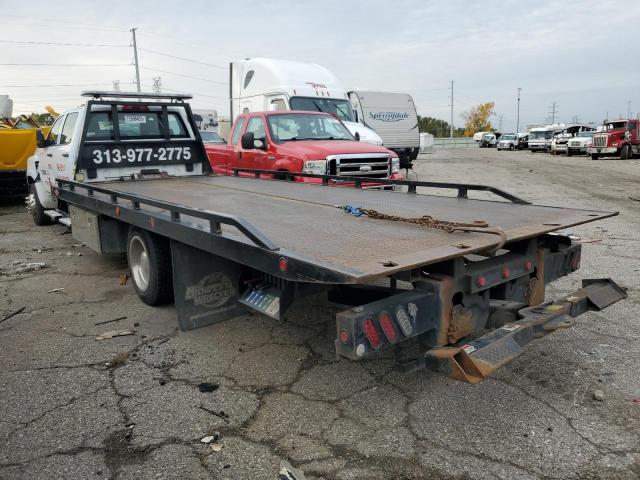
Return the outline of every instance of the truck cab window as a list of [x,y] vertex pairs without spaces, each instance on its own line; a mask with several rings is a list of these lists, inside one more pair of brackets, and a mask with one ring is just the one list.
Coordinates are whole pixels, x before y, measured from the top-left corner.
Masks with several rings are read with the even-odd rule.
[[249,71],[248,71],[245,77],[244,84],[244,85],[245,90],[251,81],[255,72],[253,71],[255,70],[251,70]]
[[264,123],[262,117],[252,117],[249,121],[246,131],[254,133],[254,138],[257,140],[265,140],[266,138]]
[[113,140],[114,136],[113,133],[113,124],[111,118],[111,112],[91,112],[90,115],[85,136],[87,140]]
[[277,111],[285,111],[286,109],[286,105],[284,100],[282,99],[276,99],[271,101],[271,105],[273,106],[272,110]]
[[69,144],[72,140],[74,131],[78,116],[78,112],[72,112],[74,113],[69,113],[66,117],[62,131],[60,137],[60,144]]
[[245,119],[246,118],[242,117],[238,119],[236,123],[232,135],[232,139],[231,143],[235,145],[236,144],[238,144],[240,137],[241,132],[245,122]]
[[62,130],[65,116],[60,116],[55,122],[52,127],[47,138],[50,143],[54,144],[58,144],[58,140]]
[[186,137],[186,130],[184,126],[177,113],[169,112],[168,115],[168,124],[170,133],[170,137]]

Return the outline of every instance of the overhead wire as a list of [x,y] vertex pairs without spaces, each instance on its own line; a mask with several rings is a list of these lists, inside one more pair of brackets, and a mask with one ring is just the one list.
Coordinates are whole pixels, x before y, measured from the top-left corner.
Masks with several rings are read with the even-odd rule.
[[142,47],[138,47],[138,50],[144,51],[150,53],[167,57],[181,60],[197,64],[208,66],[215,68],[226,70],[228,69],[228,66],[223,66],[200,61],[174,55],[164,53]]
[[130,48],[130,45],[120,44],[102,44],[80,43],[63,42],[33,41],[11,40],[0,40],[0,43],[22,44],[43,45],[70,46],[97,47],[123,47]]
[[202,81],[217,84],[227,86],[228,82],[215,81],[213,80],[183,74],[162,70],[149,67],[140,66],[140,69],[146,70],[178,76]]

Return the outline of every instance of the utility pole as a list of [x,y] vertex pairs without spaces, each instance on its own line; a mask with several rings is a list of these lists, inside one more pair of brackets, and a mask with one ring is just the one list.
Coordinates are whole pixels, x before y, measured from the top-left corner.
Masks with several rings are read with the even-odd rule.
[[154,93],[159,94],[161,93],[161,89],[162,85],[161,81],[161,77],[154,77],[153,80],[153,89]]
[[136,32],[137,28],[133,28],[130,30],[132,33],[132,45],[134,52],[134,63],[135,67],[136,77],[137,92],[140,93],[141,91],[139,68],[138,56],[136,38]]
[[522,90],[519,86],[517,89],[517,124],[516,133],[520,132],[519,125],[520,105],[520,98],[521,90]]
[[116,93],[120,92],[120,81],[118,80],[113,80],[112,85],[113,83],[113,89],[114,93]]
[[499,120],[498,129],[499,132],[502,132],[503,120],[503,114],[500,114],[498,117]]
[[453,123],[453,119],[454,99],[454,80],[450,81],[451,96],[450,97],[451,101],[450,108],[451,106],[450,121],[450,138],[453,138],[453,132],[454,128]]
[[548,113],[550,113],[552,117],[550,118],[552,119],[551,122],[552,125],[555,124],[555,120],[557,111],[557,102],[554,101],[551,107],[552,111]]

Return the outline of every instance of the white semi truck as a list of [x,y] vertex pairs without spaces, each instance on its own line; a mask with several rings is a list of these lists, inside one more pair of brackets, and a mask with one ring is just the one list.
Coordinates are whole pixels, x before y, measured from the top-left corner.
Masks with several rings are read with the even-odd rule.
[[235,61],[230,64],[230,116],[232,123],[239,114],[260,111],[287,110],[318,111],[329,113],[338,117],[354,136],[361,141],[381,145],[384,141],[375,131],[355,121],[353,112],[347,92],[334,74],[322,65],[261,57]]

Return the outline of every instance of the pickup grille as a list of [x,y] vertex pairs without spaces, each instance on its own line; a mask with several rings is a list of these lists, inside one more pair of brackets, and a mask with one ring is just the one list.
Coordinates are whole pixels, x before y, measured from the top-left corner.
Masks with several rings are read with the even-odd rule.
[[581,142],[578,140],[572,140],[574,141],[570,141],[569,145],[572,147],[579,147],[581,146]]
[[596,147],[606,147],[607,145],[607,140],[608,136],[607,135],[603,135],[597,136],[594,135],[593,140],[593,146]]
[[342,155],[332,155],[327,157],[330,174],[341,176],[349,176],[377,178],[388,178],[390,174],[390,157],[386,154],[344,154]]

